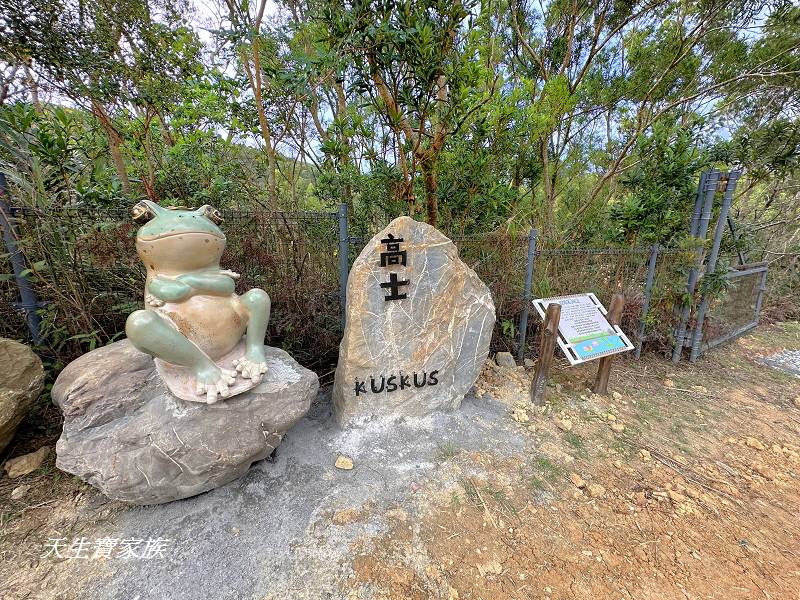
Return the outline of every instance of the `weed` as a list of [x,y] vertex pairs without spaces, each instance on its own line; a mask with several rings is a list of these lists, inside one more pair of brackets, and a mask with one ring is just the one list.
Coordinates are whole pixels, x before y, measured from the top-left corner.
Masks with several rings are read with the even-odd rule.
[[452,443],[448,441],[437,444],[437,450],[435,460],[440,463],[446,462],[458,454],[459,448]]
[[553,482],[562,476],[563,470],[546,457],[536,457],[533,462],[535,467],[539,470],[542,476],[546,481]]
[[588,453],[585,447],[585,443],[584,439],[580,436],[574,433],[570,432],[564,432],[563,436],[565,441],[575,450],[580,457],[586,457]]

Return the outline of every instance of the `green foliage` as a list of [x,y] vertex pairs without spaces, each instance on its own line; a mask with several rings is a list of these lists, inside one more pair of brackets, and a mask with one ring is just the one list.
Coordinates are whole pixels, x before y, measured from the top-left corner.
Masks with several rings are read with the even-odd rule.
[[[800,8],[786,2],[600,2],[589,7],[564,1],[541,3],[410,1],[400,3],[314,2],[233,2],[222,4],[201,35],[190,5],[180,0],[41,0],[6,0],[0,27],[0,168],[8,175],[15,203],[33,209],[124,209],[140,198],[191,205],[213,204],[223,208],[334,211],[341,202],[348,204],[353,237],[368,236],[398,214],[433,221],[447,233],[491,240],[484,245],[462,245],[462,253],[493,286],[504,340],[512,335],[519,309],[520,243],[531,226],[539,229],[539,247],[667,245],[678,249],[671,280],[656,293],[660,309],[683,299],[682,277],[695,254],[686,236],[699,174],[709,167],[744,170],[731,214],[740,238],[723,237],[724,256],[743,250],[750,261],[769,259],[784,275],[774,288],[791,291],[797,282],[798,234],[797,184],[800,162]],[[48,332],[56,342],[84,348],[118,333],[87,319],[62,322],[66,315],[125,306],[125,294],[90,287],[75,293],[92,300],[85,306],[58,305],[45,309]],[[536,271],[539,296],[571,287],[622,288],[642,276],[623,265],[590,266],[554,261]],[[55,230],[47,247],[31,248],[37,284],[57,284],[52,260],[73,266],[75,247],[92,238]],[[704,285],[719,290],[722,279],[711,273]],[[128,280],[105,281],[110,290],[124,289]],[[288,323],[285,330],[301,331],[301,323]]]
[[656,123],[650,136],[642,137],[632,159],[634,166],[623,175],[621,183],[628,193],[609,205],[609,240],[622,245],[648,245],[654,243],[671,245],[688,233],[689,218],[692,212],[697,191],[697,183],[700,172],[709,166],[708,154],[698,150],[700,130],[699,125],[687,126],[663,123]]

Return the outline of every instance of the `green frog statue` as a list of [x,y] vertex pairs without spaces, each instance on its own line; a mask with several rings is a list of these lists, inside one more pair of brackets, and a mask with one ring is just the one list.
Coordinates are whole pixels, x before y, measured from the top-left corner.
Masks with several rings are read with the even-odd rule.
[[222,221],[219,211],[207,205],[195,210],[184,208],[166,208],[149,201],[142,201],[133,208],[134,221],[143,224],[136,236],[137,253],[146,267],[144,297],[146,309],[133,312],[126,321],[126,335],[136,348],[154,357],[159,374],[173,394],[185,400],[209,403],[241,393],[258,385],[267,370],[264,342],[271,308],[269,295],[261,289],[252,289],[240,296],[235,293],[235,281],[240,275],[220,267],[220,259],[226,246],[226,238],[219,226]]

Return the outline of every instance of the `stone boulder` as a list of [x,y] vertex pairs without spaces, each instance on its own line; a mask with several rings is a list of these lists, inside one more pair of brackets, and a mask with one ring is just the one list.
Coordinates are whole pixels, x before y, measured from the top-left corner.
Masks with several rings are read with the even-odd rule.
[[435,411],[456,409],[476,380],[487,357],[495,319],[495,310],[489,289],[460,258],[454,243],[433,227],[406,217],[400,217],[372,239],[357,258],[350,272],[347,287],[346,323],[334,384],[335,412],[340,425],[362,424],[378,417],[421,416]]
[[33,351],[23,344],[9,339],[0,338],[0,452],[6,447],[13,437],[18,426],[42,390],[44,383],[44,371],[41,361]]
[[136,350],[127,339],[91,352],[70,363],[59,376],[52,391],[53,398],[64,413],[64,430],[56,446],[57,468],[78,476],[114,499],[134,504],[156,504],[193,496],[228,483],[243,475],[253,463],[269,456],[280,443],[285,433],[306,414],[318,390],[318,379],[314,373],[302,367],[283,350],[267,347],[268,372],[261,384],[249,391],[212,405],[183,401],[173,396],[158,376],[152,357]]

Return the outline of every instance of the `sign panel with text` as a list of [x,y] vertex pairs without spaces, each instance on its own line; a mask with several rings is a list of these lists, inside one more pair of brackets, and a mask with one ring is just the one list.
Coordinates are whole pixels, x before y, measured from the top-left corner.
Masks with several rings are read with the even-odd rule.
[[538,299],[532,301],[539,315],[544,318],[548,304],[555,303],[561,305],[559,328],[558,343],[571,365],[575,365],[608,355],[633,350],[633,345],[621,329],[617,326],[611,325],[606,318],[607,311],[593,293],[588,293]]

